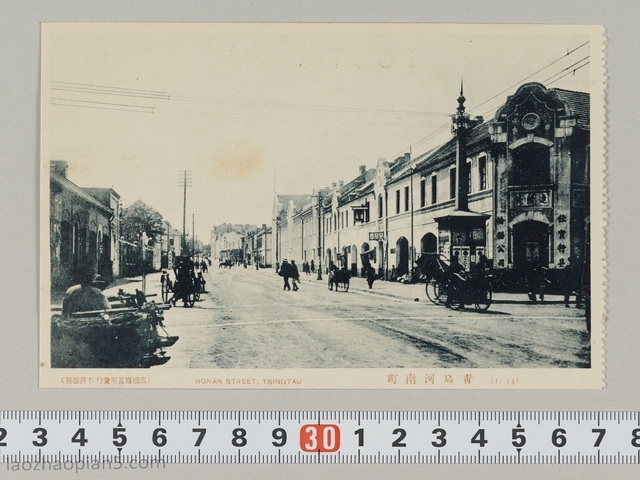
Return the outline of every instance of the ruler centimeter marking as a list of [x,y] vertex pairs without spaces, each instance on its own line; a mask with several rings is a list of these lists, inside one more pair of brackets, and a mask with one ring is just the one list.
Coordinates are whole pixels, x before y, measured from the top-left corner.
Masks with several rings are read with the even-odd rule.
[[38,462],[185,463],[319,463],[358,464],[373,463],[420,464],[640,464],[640,412],[536,412],[316,411],[0,411],[0,463]]

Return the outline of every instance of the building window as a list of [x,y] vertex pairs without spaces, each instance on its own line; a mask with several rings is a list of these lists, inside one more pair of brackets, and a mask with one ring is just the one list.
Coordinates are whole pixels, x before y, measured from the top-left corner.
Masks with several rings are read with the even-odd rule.
[[438,175],[434,174],[431,177],[431,203],[432,205],[437,203],[437,176]]
[[405,212],[409,210],[409,188],[408,186],[404,188],[404,210]]
[[473,189],[472,188],[472,164],[471,159],[467,160],[467,164],[468,182],[468,193],[471,194]]
[[454,199],[456,195],[456,168],[451,168],[449,172],[450,197],[448,198],[453,199]]
[[423,178],[420,183],[420,206],[425,208],[426,204],[426,180]]
[[396,214],[399,214],[400,212],[400,190],[396,190]]
[[534,143],[530,143],[521,146],[512,153],[511,185],[544,185],[550,183],[550,149],[546,146]]
[[383,216],[383,199],[381,195],[379,195],[378,200],[378,218],[382,218]]
[[357,207],[353,209],[353,222],[354,226],[357,222],[364,223],[369,222],[369,202],[367,201],[361,206]]
[[485,156],[479,158],[478,162],[479,190],[485,190],[487,187],[487,161]]
[[348,211],[346,211],[345,214],[345,224],[347,228],[349,224],[348,217]]

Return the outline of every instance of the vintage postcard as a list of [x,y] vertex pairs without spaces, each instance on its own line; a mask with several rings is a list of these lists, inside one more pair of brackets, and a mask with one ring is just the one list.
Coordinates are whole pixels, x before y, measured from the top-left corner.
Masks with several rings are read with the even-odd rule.
[[42,25],[41,142],[40,386],[49,388],[436,389],[597,389],[605,386],[606,200],[604,28],[586,25],[105,23],[46,23]]

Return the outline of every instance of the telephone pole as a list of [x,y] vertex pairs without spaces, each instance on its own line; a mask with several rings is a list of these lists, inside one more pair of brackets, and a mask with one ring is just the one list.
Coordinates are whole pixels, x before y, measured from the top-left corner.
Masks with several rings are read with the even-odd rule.
[[183,189],[183,226],[181,244],[181,255],[184,255],[183,249],[185,251],[188,247],[186,240],[186,213],[187,191],[187,187],[192,185],[192,172],[187,170],[180,171],[179,181]]

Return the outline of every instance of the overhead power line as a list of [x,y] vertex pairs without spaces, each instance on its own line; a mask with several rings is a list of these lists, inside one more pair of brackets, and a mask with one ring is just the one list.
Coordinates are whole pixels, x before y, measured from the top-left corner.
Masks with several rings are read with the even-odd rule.
[[[496,94],[484,101],[468,108],[475,109],[490,102],[515,88],[531,78],[549,68],[589,44],[590,42],[586,41],[559,57]],[[589,59],[589,54],[587,56],[579,60],[568,67],[564,68],[555,74],[541,82],[545,84],[552,84],[586,66],[589,62],[579,65],[582,62]],[[437,127],[426,135],[411,145],[412,147],[425,143],[439,135],[450,128],[450,121]],[[482,113],[481,116],[485,116],[495,110],[495,108],[491,108]],[[404,153],[406,149],[390,157],[395,159]]]

